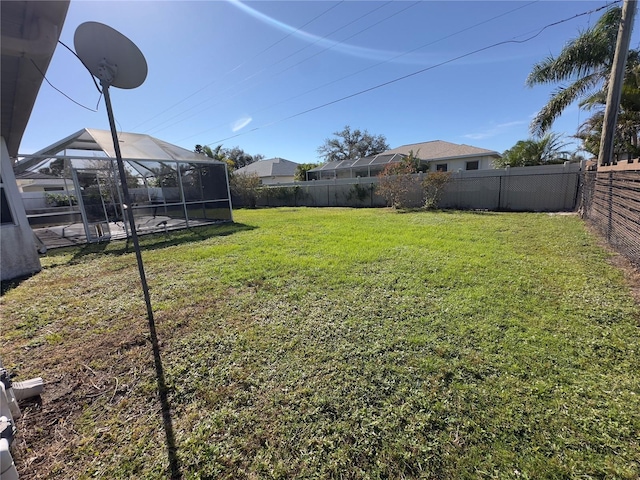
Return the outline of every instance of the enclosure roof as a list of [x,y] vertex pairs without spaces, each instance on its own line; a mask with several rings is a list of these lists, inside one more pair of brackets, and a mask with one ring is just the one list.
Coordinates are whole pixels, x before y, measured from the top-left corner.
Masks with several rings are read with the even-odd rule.
[[383,152],[384,154],[397,153],[408,155],[412,152],[418,159],[427,161],[482,156],[488,156],[501,157],[498,152],[463,144],[457,144],[439,140],[425,142],[405,145]]
[[288,176],[294,176],[298,165],[297,163],[277,157],[271,159],[263,160],[252,163],[235,171],[236,174],[255,174],[259,177]]
[[309,172],[314,172],[345,169],[363,167],[367,167],[375,165],[383,165],[388,163],[399,162],[406,156],[399,153],[383,153],[376,155],[353,160],[345,160],[332,162],[328,162],[318,167],[309,170]]
[[[224,163],[205,156],[147,135],[141,134],[121,132],[118,136],[122,159],[131,160],[180,161],[205,161],[209,163]],[[108,130],[93,129],[85,128],[33,154],[31,158],[27,158],[17,164],[16,171],[23,171],[40,162],[43,157],[49,157],[64,156],[64,150],[78,150],[90,152],[101,152],[108,158],[115,158],[116,156],[111,134]]]

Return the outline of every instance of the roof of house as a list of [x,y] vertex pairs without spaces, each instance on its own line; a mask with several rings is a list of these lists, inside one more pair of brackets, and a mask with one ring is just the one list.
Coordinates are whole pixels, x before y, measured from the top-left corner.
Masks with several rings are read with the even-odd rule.
[[[211,163],[223,163],[200,154],[144,134],[121,132],[118,136],[122,159],[130,160],[181,161],[195,162],[204,161]],[[77,150],[89,152],[94,152],[107,158],[116,158],[111,132],[109,130],[91,129],[85,128],[27,157],[15,165],[15,172],[21,172],[33,167],[48,157],[64,156],[64,150]]]
[[409,155],[411,151],[420,159],[428,161],[435,160],[440,160],[464,157],[489,156],[501,157],[498,152],[463,144],[457,144],[439,140],[425,142],[405,145],[382,152],[385,154],[397,153],[405,155]]
[[256,174],[260,177],[287,177],[294,176],[297,168],[299,164],[282,158],[277,157],[270,159],[262,160],[250,164],[235,171],[236,174]]
[[54,52],[63,27],[70,1],[66,0],[53,2],[17,1],[1,1],[1,23],[0,34],[2,83],[1,94],[1,135],[5,138],[9,155],[13,157],[17,155],[19,146],[31,114],[39,90]]
[[28,171],[16,174],[16,179],[19,180],[59,180],[63,181],[64,179],[61,177],[50,175],[35,171]]

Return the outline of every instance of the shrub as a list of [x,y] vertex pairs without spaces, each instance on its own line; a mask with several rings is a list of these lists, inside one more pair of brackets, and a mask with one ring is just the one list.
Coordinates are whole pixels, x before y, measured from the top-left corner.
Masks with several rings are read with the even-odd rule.
[[45,193],[45,200],[47,205],[57,207],[75,205],[77,205],[77,198],[73,195],[61,194]]
[[270,206],[297,206],[298,198],[304,197],[304,191],[297,185],[295,186],[280,186],[264,187],[259,190],[261,201]]
[[424,203],[424,207],[429,209],[433,208],[437,208],[446,184],[450,181],[450,173],[446,172],[429,172],[424,178],[422,182]]
[[415,164],[409,156],[401,162],[391,163],[386,166],[378,176],[379,180],[377,187],[377,193],[386,200],[388,206],[395,208],[407,208],[419,206],[419,202],[415,200],[419,198],[420,180],[415,176],[416,170]]
[[261,185],[261,181],[257,174],[236,174],[231,174],[229,180],[232,193],[238,197],[244,205],[254,208],[257,206],[258,190]]

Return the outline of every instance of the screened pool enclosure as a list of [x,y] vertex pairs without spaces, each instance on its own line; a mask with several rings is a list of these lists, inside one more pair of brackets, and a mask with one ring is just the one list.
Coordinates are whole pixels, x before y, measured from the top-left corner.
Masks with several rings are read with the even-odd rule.
[[16,164],[16,175],[30,223],[41,244],[48,248],[70,244],[91,243],[127,237],[131,234],[126,215],[134,215],[137,233],[144,234],[232,221],[232,211],[226,164],[143,134],[122,133],[118,135],[132,205],[125,206],[122,200],[123,196],[110,130],[84,129],[32,155],[24,157]]

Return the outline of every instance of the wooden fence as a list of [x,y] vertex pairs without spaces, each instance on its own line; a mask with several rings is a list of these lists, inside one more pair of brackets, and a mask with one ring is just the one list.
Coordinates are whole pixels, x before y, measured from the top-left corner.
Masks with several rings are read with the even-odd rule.
[[618,171],[611,171],[585,172],[582,176],[580,213],[583,219],[596,228],[613,248],[640,267],[640,170]]

